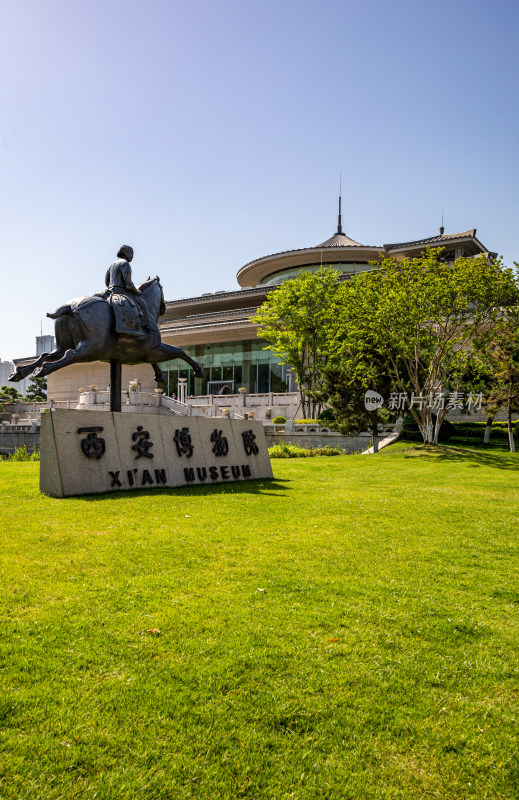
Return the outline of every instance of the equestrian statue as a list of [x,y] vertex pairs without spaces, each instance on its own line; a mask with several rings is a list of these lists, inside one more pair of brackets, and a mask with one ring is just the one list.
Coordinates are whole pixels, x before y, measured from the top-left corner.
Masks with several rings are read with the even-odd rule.
[[203,376],[203,368],[181,349],[161,342],[158,319],[165,311],[164,295],[159,277],[151,278],[138,286],[133,284],[131,262],[135,253],[129,245],[123,245],[118,251],[116,260],[108,268],[105,278],[106,290],[92,296],[72,300],[46,316],[55,320],[56,349],[50,353],[45,353],[27,365],[19,366],[8,380],[16,382],[30,375],[45,376],[71,364],[96,361],[108,362],[112,365],[150,363],[153,367],[157,384],[164,389],[164,376],[158,363],[177,358],[184,360],[193,368],[196,376]]

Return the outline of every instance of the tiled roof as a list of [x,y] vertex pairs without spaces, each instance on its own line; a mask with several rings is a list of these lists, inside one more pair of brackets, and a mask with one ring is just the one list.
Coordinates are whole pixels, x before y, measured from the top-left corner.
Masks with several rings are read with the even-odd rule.
[[384,247],[387,250],[431,244],[440,244],[458,239],[475,238],[476,229],[472,229],[464,232],[449,234],[439,234],[435,236],[419,240],[408,242],[385,244]]
[[248,294],[251,295],[270,291],[272,287],[264,286],[259,286],[257,287],[233,290],[222,292],[209,293],[185,298],[181,298],[174,300],[170,300],[166,301],[166,307],[181,305],[185,303],[204,302],[210,302],[216,300],[220,300],[224,298],[243,296]]
[[373,250],[380,250],[379,246],[363,245],[341,234],[333,234],[335,235],[322,244],[306,248],[298,248],[290,250],[282,251],[264,256],[249,262],[239,269],[239,273],[254,264],[270,260],[275,257],[282,256],[294,253],[307,253],[313,251],[318,251],[325,247],[362,247]]
[[448,234],[441,234],[431,237],[413,241],[386,244],[382,246],[366,245],[357,242],[344,234],[336,233],[331,237],[322,243],[313,247],[293,249],[267,255],[249,262],[240,269],[238,274],[242,273],[250,266],[264,262],[267,262],[276,257],[299,253],[307,253],[311,251],[318,251],[324,248],[353,247],[363,247],[369,250],[379,251],[383,249],[389,251],[404,248],[412,248],[421,246],[446,244],[454,240],[471,239],[475,239],[476,233],[476,229],[472,229],[464,232]]
[[159,322],[159,326],[168,325],[179,323],[186,321],[199,323],[198,322],[214,320],[218,318],[233,317],[239,317],[240,315],[245,318],[251,316],[257,312],[258,306],[257,304],[255,307],[243,308],[235,310],[216,311],[206,314],[188,315],[178,319],[161,319]]
[[219,328],[241,328],[245,325],[254,327],[254,323],[251,323],[249,317],[244,317],[241,319],[224,321],[220,322],[211,322],[200,324],[187,324],[175,326],[165,323],[160,325],[160,329],[161,333],[173,333],[178,334],[182,332],[205,330]]

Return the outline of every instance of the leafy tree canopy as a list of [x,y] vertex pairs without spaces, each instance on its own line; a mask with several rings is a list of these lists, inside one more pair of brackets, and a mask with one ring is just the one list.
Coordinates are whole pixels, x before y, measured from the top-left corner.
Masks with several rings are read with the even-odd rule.
[[485,407],[490,418],[494,416],[500,408],[505,407],[507,414],[510,450],[515,451],[515,445],[512,421],[512,414],[519,414],[519,308],[509,309],[496,324],[482,335],[481,340],[482,347],[479,354],[480,369],[487,377],[488,387],[485,400]]
[[270,344],[266,347],[277,355],[281,362],[289,365],[294,371],[300,388],[303,417],[316,417],[320,404],[310,398],[302,388],[313,391],[321,387],[323,369],[328,361],[336,355],[340,347],[336,322],[339,311],[339,298],[337,283],[341,272],[330,268],[324,268],[314,273],[302,271],[298,276],[284,282],[270,293],[251,321],[259,326],[258,335]]
[[342,316],[338,335],[345,349],[357,354],[350,365],[354,378],[369,381],[374,362],[358,357],[363,352],[374,351],[386,365],[387,373],[395,390],[404,396],[426,442],[436,442],[446,410],[439,410],[433,432],[431,405],[427,398],[439,390],[458,391],[471,354],[479,345],[480,337],[501,318],[505,307],[514,306],[519,302],[519,291],[513,271],[503,267],[500,260],[492,262],[483,257],[473,258],[461,257],[452,262],[443,261],[440,249],[428,249],[420,257],[402,260],[388,258],[373,264],[374,269],[342,284],[340,288]]
[[5,385],[0,388],[0,403],[13,402],[23,399],[22,396],[15,387],[9,387]]
[[25,401],[32,402],[45,401],[47,397],[47,376],[32,378],[29,384],[25,397]]

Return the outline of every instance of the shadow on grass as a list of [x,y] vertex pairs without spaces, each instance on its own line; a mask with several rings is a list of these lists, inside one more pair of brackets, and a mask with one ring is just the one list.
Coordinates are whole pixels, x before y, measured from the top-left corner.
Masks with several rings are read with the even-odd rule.
[[480,449],[485,451],[504,452],[510,452],[509,448],[508,437],[499,438],[495,437],[491,439],[491,441],[487,446],[483,442],[482,437],[469,437],[468,439],[463,436],[454,435],[449,440],[449,446],[455,446],[468,447],[472,449]]
[[404,454],[404,458],[415,458],[419,455],[433,458],[442,461],[451,461],[462,462],[474,466],[483,466],[506,470],[519,471],[519,453],[515,454],[508,451],[492,451],[477,447],[450,445],[446,444],[437,446],[423,445],[417,445],[410,454]]
[[102,494],[78,495],[60,499],[67,500],[82,500],[86,502],[98,502],[108,500],[125,500],[132,497],[153,496],[161,495],[172,496],[193,497],[207,495],[232,494],[252,494],[278,496],[280,491],[285,492],[291,488],[282,484],[293,483],[291,479],[260,479],[240,482],[236,481],[225,484],[220,483],[209,485],[183,486],[171,488],[167,487],[161,487],[121,491],[107,492]]

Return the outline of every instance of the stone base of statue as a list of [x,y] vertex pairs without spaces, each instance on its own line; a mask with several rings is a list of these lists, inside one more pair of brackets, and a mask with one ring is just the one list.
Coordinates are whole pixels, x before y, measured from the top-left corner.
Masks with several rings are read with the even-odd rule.
[[272,470],[262,423],[258,421],[176,416],[161,416],[125,413],[55,410],[42,414],[41,433],[40,491],[54,497],[62,497],[109,492],[222,483],[272,477]]

